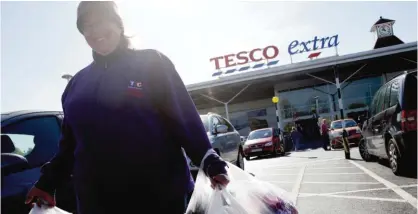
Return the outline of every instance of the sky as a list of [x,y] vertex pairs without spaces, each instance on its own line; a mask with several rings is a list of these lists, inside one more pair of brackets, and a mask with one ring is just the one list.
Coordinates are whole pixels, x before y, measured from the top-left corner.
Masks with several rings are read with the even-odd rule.
[[[197,83],[214,79],[211,74],[215,71],[214,63],[209,60],[211,58],[274,45],[279,48],[279,66],[291,63],[287,50],[290,43],[295,40],[304,41],[312,40],[315,36],[322,37],[330,37],[338,34],[338,54],[343,55],[372,49],[376,38],[369,28],[381,17],[396,20],[393,33],[406,43],[417,41],[417,2],[295,2],[211,0],[164,0],[140,1],[117,1],[128,35],[132,37],[132,42],[137,49],[156,49],[168,56],[174,63],[185,84]],[[91,50],[76,27],[76,10],[78,2],[74,1],[62,2],[7,2],[1,1],[1,112],[28,109],[61,110],[61,96],[67,81],[61,78],[63,73],[74,74],[89,64],[92,60]],[[335,49],[327,49],[321,57],[335,54]],[[307,59],[305,54],[294,57],[293,62]]]

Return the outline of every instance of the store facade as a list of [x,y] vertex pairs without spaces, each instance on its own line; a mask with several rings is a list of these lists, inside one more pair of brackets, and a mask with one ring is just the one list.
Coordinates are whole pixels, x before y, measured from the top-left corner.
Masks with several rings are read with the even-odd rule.
[[[318,122],[323,119],[330,121],[342,118],[351,118],[361,123],[360,118],[366,114],[375,93],[384,83],[407,70],[417,70],[417,42],[405,43],[395,36],[392,29],[395,21],[381,17],[372,27],[371,32],[377,34],[377,39],[372,50],[340,56],[338,52],[339,40],[338,34],[315,36],[309,41],[296,40],[289,42],[289,46],[283,49],[273,45],[246,50],[231,54],[213,57],[209,60],[214,66],[215,71],[212,76],[217,78],[206,82],[188,85],[187,88],[198,110],[202,114],[213,112],[220,114],[229,119],[241,135],[247,135],[252,130],[268,127],[277,127],[282,130],[288,132],[296,125],[303,128],[307,137],[311,139],[319,138]],[[280,65],[283,51],[286,57],[290,57],[291,64]],[[329,50],[336,50],[332,56],[322,57],[323,52]],[[300,62],[293,62],[296,56],[307,58]],[[380,29],[391,29],[384,32]],[[276,101],[272,102],[274,96]]]
[[[276,95],[279,97],[280,101],[278,105],[279,109],[279,117],[280,125],[283,130],[288,132],[296,124],[306,122],[314,117],[313,112],[318,112],[317,120],[324,118],[330,121],[340,118],[335,85],[328,84],[324,84],[319,86],[277,91]],[[229,106],[229,118],[231,122],[241,135],[246,136],[251,130],[268,127],[277,127],[276,112],[274,105],[269,98],[251,101],[241,103],[237,103]],[[357,119],[357,115],[364,113],[368,108],[375,93],[385,82],[388,79],[399,74],[400,72],[386,74],[385,76],[378,76],[360,79],[347,82],[342,85],[342,97],[345,117]],[[225,109],[222,105],[210,108],[198,109],[199,113],[204,114],[208,112],[212,112],[220,114],[226,117]]]

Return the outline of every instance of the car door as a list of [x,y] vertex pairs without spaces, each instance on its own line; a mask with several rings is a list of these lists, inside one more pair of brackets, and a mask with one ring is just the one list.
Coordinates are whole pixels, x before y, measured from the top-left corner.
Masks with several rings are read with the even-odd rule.
[[221,125],[220,119],[216,116],[212,116],[210,117],[211,131],[211,139],[212,147],[217,151],[218,151],[220,156],[223,157],[225,156],[225,151],[226,135],[228,133],[216,133],[216,127],[219,125]]
[[9,214],[12,211],[16,213],[28,213],[30,208],[23,203],[28,191],[39,178],[41,174],[40,171],[40,167],[45,163],[50,160],[57,151],[60,134],[60,125],[56,116],[40,116],[18,121],[3,127],[1,135],[7,135],[11,140],[14,146],[14,150],[12,153],[20,155],[27,159],[29,164],[29,168],[6,175],[2,175],[2,186],[1,190],[2,204],[2,210],[7,210]]
[[279,145],[280,139],[280,134],[278,129],[277,128],[273,128],[273,144],[277,147],[275,148],[280,148],[280,143]]
[[373,121],[378,109],[377,106],[380,94],[382,90],[380,88],[375,94],[373,100],[371,104],[367,121],[366,120],[364,126],[363,124],[363,129],[362,133],[364,138],[366,142],[367,147],[370,154],[375,155],[376,155],[377,149],[373,143],[373,136],[374,138],[373,129]]
[[376,150],[375,152],[377,156],[381,157],[385,157],[386,156],[385,147],[385,141],[384,137],[385,137],[384,133],[385,133],[386,122],[385,117],[386,109],[388,105],[388,101],[390,93],[390,84],[387,84],[383,86],[377,102],[376,109],[377,114],[373,117],[372,124],[372,134],[373,132],[372,143]]
[[221,117],[219,117],[221,125],[225,125],[229,128],[228,129],[227,133],[225,134],[226,138],[224,149],[225,156],[224,157],[226,160],[234,164],[237,160],[238,155],[239,147],[241,143],[240,135],[239,134],[234,128],[225,118]]

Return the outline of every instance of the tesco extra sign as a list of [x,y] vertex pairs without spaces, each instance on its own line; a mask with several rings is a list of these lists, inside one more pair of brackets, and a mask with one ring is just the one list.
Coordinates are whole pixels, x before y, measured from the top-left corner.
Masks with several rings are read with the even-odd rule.
[[[242,51],[235,54],[230,54],[222,56],[215,57],[210,59],[210,62],[214,63],[216,71],[222,68],[234,67],[250,63],[251,62],[257,62],[265,60],[271,60],[277,58],[279,54],[279,48],[273,45],[271,45],[264,48],[256,48],[252,50],[248,51]],[[288,52],[290,56],[307,52],[311,52],[308,57],[309,58],[319,57],[321,51],[318,50],[334,47],[337,47],[339,43],[338,38],[338,34],[330,37],[320,37],[316,36],[311,40],[305,41],[295,40],[291,42],[288,46]],[[278,62],[277,60],[269,63],[260,63],[254,66],[246,66],[237,70],[241,71],[245,70],[259,68],[265,65],[269,66],[270,64],[274,64]],[[224,72],[218,71],[216,75],[222,74]],[[229,72],[227,70],[226,74]],[[233,70],[230,71],[234,72]]]
[[248,51],[242,51],[236,54],[230,54],[222,56],[215,57],[210,59],[210,62],[214,62],[215,66],[217,70],[221,68],[221,67],[225,68],[230,67],[246,64],[252,62],[258,62],[263,60],[267,60],[276,58],[279,54],[279,49],[275,46],[271,45],[264,48],[256,48],[252,50]]

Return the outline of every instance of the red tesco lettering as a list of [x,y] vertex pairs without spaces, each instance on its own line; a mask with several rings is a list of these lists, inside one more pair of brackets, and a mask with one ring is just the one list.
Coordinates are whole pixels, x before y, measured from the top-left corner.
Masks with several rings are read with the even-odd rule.
[[[264,48],[263,49],[257,48],[250,51],[242,51],[236,54],[230,54],[222,56],[215,57],[210,59],[210,62],[214,62],[215,63],[215,67],[217,70],[221,68],[221,66],[220,62],[223,61],[224,63],[224,68],[231,67],[238,65],[241,65],[246,64],[250,62],[258,62],[264,60],[272,59],[276,58],[279,54],[279,49],[275,46],[271,45]],[[268,51],[271,50],[271,52]]]

